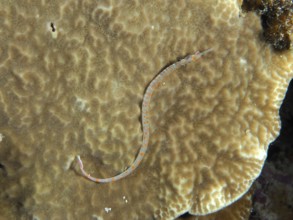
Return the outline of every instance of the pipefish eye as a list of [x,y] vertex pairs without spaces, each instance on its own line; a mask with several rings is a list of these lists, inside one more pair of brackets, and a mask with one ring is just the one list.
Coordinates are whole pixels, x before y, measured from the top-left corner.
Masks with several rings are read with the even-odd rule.
[[192,61],[193,59],[193,55],[188,55],[183,59],[182,60],[182,61],[186,60],[187,61]]

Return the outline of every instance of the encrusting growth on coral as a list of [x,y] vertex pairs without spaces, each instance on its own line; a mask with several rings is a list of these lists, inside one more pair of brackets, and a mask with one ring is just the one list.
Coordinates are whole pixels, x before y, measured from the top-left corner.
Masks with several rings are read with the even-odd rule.
[[142,145],[136,158],[132,165],[128,169],[116,176],[108,178],[99,178],[93,177],[88,173],[84,169],[83,163],[79,155],[77,157],[78,163],[81,171],[84,176],[90,180],[99,183],[104,183],[113,182],[123,178],[127,176],[133,172],[137,168],[141,162],[147,150],[149,142],[150,129],[149,120],[149,106],[151,98],[154,92],[165,78],[175,70],[182,66],[183,66],[191,62],[194,62],[201,58],[204,55],[212,51],[212,48],[210,48],[201,52],[197,51],[193,54],[188,56],[173,64],[169,66],[159,73],[151,82],[147,88],[143,99],[142,106],[142,120],[143,136]]
[[242,6],[243,10],[248,11],[257,11],[260,16],[261,16],[263,29],[263,36],[266,41],[271,44],[275,49],[280,51],[289,49],[293,47],[293,1],[291,0],[244,0]]

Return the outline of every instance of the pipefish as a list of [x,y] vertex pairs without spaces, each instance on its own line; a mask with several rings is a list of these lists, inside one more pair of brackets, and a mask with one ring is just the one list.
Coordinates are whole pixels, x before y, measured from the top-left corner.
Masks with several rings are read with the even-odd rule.
[[163,79],[181,66],[194,62],[201,58],[204,55],[212,51],[212,47],[208,49],[201,52],[197,51],[194,53],[170,65],[161,71],[150,83],[147,88],[143,98],[142,107],[142,126],[143,134],[142,145],[138,153],[136,158],[130,167],[129,167],[123,172],[115,176],[107,178],[99,178],[93,177],[88,173],[84,169],[83,163],[79,155],[77,155],[77,160],[81,171],[84,177],[92,181],[99,183],[108,183],[116,181],[122,179],[130,174],[138,167],[145,155],[148,147],[150,131],[148,112],[149,112],[149,104],[154,91],[160,84]]

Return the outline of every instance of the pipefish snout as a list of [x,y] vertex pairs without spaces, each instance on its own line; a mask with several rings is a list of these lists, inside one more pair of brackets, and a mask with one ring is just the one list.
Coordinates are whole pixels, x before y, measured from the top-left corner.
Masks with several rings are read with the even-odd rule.
[[144,157],[146,153],[148,147],[150,131],[149,120],[149,104],[153,93],[161,82],[169,75],[181,66],[185,65],[189,63],[194,62],[200,59],[200,58],[213,50],[212,48],[207,49],[201,52],[197,51],[194,53],[170,65],[161,71],[149,84],[144,95],[142,105],[142,124],[143,136],[142,145],[136,158],[130,167],[123,172],[115,176],[108,178],[99,178],[93,177],[88,173],[84,169],[83,163],[79,155],[77,155],[77,160],[81,171],[84,177],[92,181],[99,183],[107,183],[116,181],[125,177],[132,173],[139,165]]

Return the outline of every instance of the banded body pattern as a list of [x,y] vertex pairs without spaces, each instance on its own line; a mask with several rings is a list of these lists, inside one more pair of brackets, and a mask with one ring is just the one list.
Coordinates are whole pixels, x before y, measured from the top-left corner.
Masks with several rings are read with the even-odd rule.
[[149,113],[149,104],[154,91],[159,85],[163,80],[164,78],[170,74],[175,70],[181,66],[185,65],[191,62],[195,62],[204,55],[212,51],[212,47],[202,52],[197,51],[197,52],[184,58],[179,61],[172,64],[159,73],[151,82],[148,87],[143,98],[142,109],[142,118],[143,136],[142,145],[136,158],[132,165],[127,169],[123,172],[115,176],[108,178],[97,178],[93,177],[84,170],[83,163],[79,155],[77,155],[77,160],[81,171],[84,176],[90,180],[95,182],[102,183],[114,182],[127,176],[133,172],[137,168],[141,162],[147,150],[149,141],[150,129],[148,113]]

